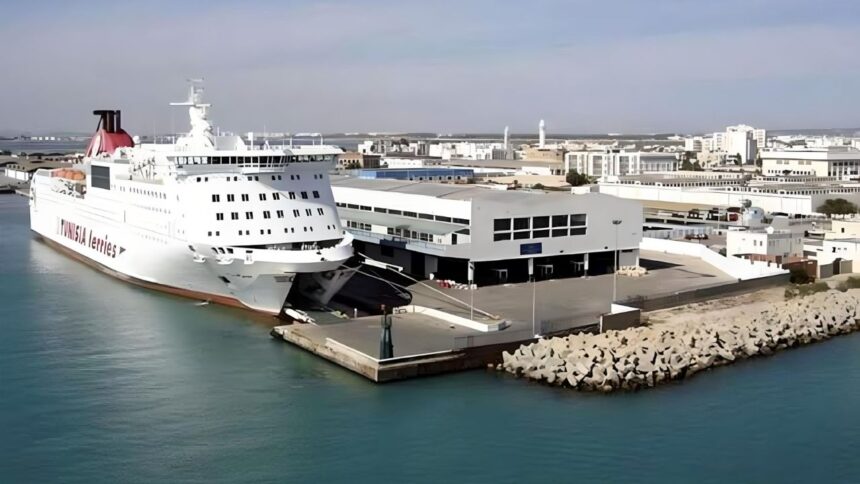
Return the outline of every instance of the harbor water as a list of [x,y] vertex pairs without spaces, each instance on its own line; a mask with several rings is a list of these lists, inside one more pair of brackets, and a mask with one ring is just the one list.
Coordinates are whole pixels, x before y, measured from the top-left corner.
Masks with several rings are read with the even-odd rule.
[[0,197],[0,439],[0,482],[430,482],[860,482],[860,335],[856,334],[711,371],[684,382],[633,394],[596,395],[548,387],[485,370],[379,385],[269,337],[272,318],[152,292],[116,281],[54,251],[31,237],[25,198],[9,195]]

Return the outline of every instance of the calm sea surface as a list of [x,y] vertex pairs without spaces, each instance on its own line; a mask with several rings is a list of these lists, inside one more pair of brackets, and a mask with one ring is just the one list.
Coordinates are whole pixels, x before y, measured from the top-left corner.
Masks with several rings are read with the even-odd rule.
[[30,237],[26,200],[10,195],[0,199],[0,482],[423,482],[860,482],[860,334],[703,374],[685,383],[636,394],[588,395],[529,383],[483,370],[379,386],[267,336],[272,319],[216,306],[196,307],[193,302],[144,290],[111,279],[57,253]]

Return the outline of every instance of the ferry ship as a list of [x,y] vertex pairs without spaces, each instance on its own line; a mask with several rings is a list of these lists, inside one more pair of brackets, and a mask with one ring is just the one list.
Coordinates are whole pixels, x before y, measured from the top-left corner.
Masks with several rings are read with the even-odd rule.
[[318,145],[277,148],[249,145],[237,136],[215,136],[207,115],[210,105],[202,102],[202,87],[192,82],[188,101],[170,104],[188,107],[191,131],[169,144],[137,144],[122,128],[120,110],[93,111],[101,118],[81,163],[69,168],[37,171],[31,180],[30,203],[31,229],[48,244],[119,279],[169,293],[279,315],[291,291],[325,305],[355,271],[346,264],[353,256],[352,237],[340,224],[327,174],[339,149]]

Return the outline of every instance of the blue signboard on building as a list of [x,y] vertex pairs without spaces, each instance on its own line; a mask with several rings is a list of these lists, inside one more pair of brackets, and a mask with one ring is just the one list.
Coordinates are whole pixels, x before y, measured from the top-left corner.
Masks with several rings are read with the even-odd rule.
[[524,244],[520,244],[520,255],[534,255],[542,253],[542,243],[526,243]]

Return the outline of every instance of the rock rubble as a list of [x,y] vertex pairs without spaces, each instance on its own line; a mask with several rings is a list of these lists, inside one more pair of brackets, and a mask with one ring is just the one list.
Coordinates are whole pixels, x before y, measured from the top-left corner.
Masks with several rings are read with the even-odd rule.
[[718,313],[706,314],[696,323],[666,323],[598,334],[583,333],[546,339],[522,346],[512,353],[503,352],[503,362],[496,368],[513,374],[559,386],[565,386],[580,390],[608,392],[619,390],[635,390],[657,386],[662,383],[687,378],[707,369],[752,357],[769,355],[779,350],[812,343],[857,330],[860,291],[841,292],[832,290],[781,303],[770,304],[758,314],[744,321],[729,320]]

